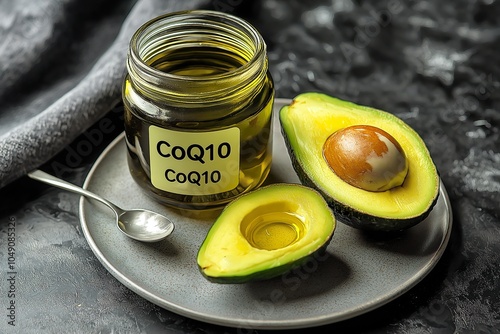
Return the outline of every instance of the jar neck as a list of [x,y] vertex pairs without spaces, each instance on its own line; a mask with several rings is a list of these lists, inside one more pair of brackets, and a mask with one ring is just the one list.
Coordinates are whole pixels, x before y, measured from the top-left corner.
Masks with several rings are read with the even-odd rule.
[[127,62],[129,77],[135,88],[140,94],[155,100],[162,101],[171,108],[214,110],[222,114],[227,113],[225,107],[230,106],[233,111],[235,104],[245,104],[259,93],[266,81],[268,67],[265,42],[260,34],[246,21],[227,14],[210,11],[196,10],[163,15],[144,24],[131,39]]

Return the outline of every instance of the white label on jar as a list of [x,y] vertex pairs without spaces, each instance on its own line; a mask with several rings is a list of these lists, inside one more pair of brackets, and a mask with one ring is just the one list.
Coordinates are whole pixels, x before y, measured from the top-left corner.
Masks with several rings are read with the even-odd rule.
[[240,160],[240,130],[235,127],[217,131],[203,132],[185,132],[166,129],[150,125],[149,130],[151,182],[158,189],[173,193],[187,195],[210,195],[232,190],[239,184]]

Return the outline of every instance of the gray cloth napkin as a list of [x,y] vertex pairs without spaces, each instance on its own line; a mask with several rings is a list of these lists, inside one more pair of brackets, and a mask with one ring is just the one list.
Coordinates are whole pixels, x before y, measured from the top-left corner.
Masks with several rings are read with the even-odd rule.
[[[125,64],[129,40],[138,27],[148,20],[165,12],[200,8],[205,1],[191,0],[169,0],[110,1],[106,6],[97,0],[86,1],[70,0],[18,0],[0,2],[0,188],[49,160],[120,102],[122,81],[126,72]],[[105,17],[108,12],[113,14]]]

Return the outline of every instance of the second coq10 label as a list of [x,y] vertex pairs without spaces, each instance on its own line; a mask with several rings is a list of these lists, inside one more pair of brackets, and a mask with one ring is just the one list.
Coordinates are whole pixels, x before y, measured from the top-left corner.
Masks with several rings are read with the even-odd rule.
[[172,193],[187,195],[210,195],[232,190],[239,184],[240,142],[240,130],[235,127],[217,131],[203,132],[185,132],[166,129],[155,126],[149,126],[149,139],[151,182],[155,188]]

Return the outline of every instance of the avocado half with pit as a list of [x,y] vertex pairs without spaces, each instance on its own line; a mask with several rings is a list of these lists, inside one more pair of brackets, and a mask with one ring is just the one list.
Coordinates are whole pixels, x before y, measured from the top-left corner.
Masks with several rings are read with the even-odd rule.
[[202,274],[210,281],[218,283],[241,283],[272,278],[280,275],[299,265],[318,252],[323,251],[331,240],[336,226],[334,215],[321,194],[310,188],[297,184],[273,184],[253,191],[238,198],[227,205],[211,227],[197,254],[197,264]]
[[438,198],[440,182],[439,175],[424,141],[412,128],[399,118],[387,112],[341,100],[321,93],[305,93],[296,97],[291,104],[282,108],[279,115],[281,127],[293,166],[302,183],[319,191],[333,209],[338,220],[353,227],[366,230],[391,231],[406,229],[424,220],[432,210]]

